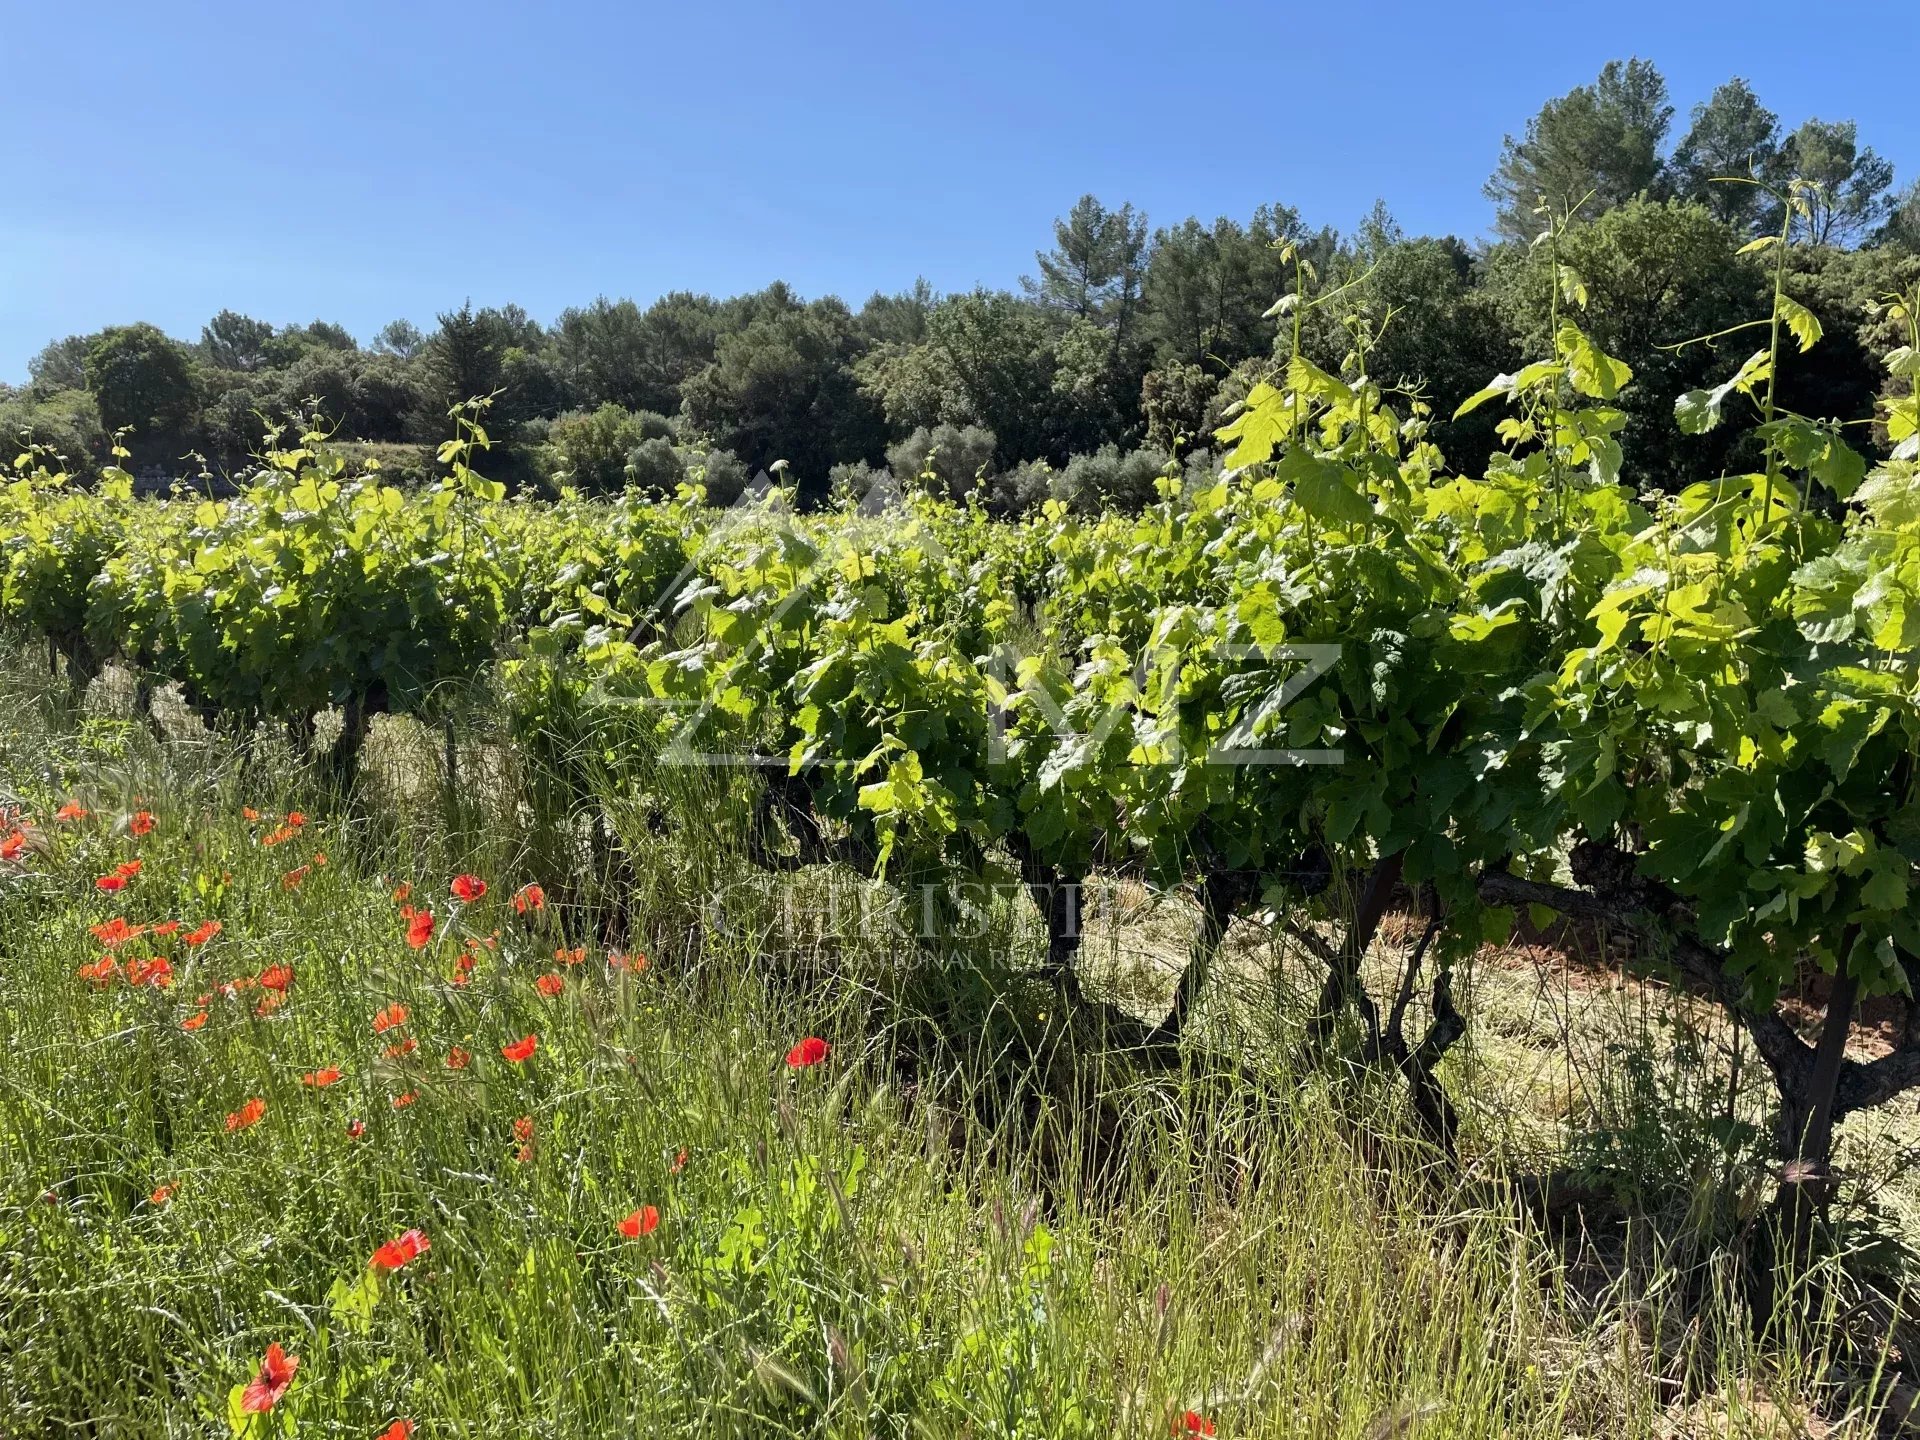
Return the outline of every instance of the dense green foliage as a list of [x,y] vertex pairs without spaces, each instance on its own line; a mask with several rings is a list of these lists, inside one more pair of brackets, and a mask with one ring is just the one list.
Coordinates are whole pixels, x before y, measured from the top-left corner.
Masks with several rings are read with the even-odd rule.
[[[1544,356],[1467,398],[1463,416],[1498,401],[1501,449],[1478,475],[1449,466],[1420,401],[1399,405],[1368,372],[1370,329],[1353,319],[1346,379],[1316,366],[1299,342],[1343,288],[1315,288],[1299,251],[1285,313],[1294,349],[1274,383],[1257,382],[1218,437],[1226,469],[1130,476],[1120,457],[1068,466],[1069,494],[1011,523],[990,519],[939,452],[988,454],[989,438],[956,432],[928,448],[923,476],[809,516],[789,483],[717,511],[696,482],[670,500],[516,502],[474,470],[491,439],[463,407],[444,482],[411,495],[351,466],[318,432],[276,449],[237,499],[135,503],[123,471],[87,495],[26,452],[0,512],[0,617],[41,633],[83,676],[118,655],[213,716],[283,720],[305,735],[330,704],[348,716],[335,760],[348,767],[373,712],[433,713],[438,695],[502,659],[524,730],[545,745],[606,764],[677,762],[765,772],[777,823],[768,844],[831,849],[904,884],[993,881],[1010,862],[1037,896],[1100,867],[1259,901],[1352,920],[1355,894],[1383,876],[1431,894],[1445,915],[1444,956],[1457,955],[1512,924],[1511,899],[1487,883],[1551,882],[1563,855],[1600,847],[1682,909],[1730,1007],[1757,1018],[1804,965],[1835,972],[1865,993],[1908,992],[1920,945],[1907,902],[1920,846],[1920,716],[1910,655],[1920,623],[1913,296],[1890,297],[1884,313],[1907,339],[1889,352],[1879,431],[1894,453],[1873,467],[1834,425],[1788,408],[1796,363],[1822,338],[1781,238],[1747,247],[1775,271],[1772,313],[1732,327],[1770,340],[1729,375],[1678,400],[1679,428],[1703,434],[1748,406],[1755,468],[1660,494],[1627,485],[1634,372],[1568,317],[1609,313],[1574,265],[1584,251],[1555,223],[1541,252],[1555,320]],[[1812,1052],[1769,1030],[1761,1036],[1796,1127]],[[1906,1060],[1847,1072],[1840,1112],[1912,1082]]]

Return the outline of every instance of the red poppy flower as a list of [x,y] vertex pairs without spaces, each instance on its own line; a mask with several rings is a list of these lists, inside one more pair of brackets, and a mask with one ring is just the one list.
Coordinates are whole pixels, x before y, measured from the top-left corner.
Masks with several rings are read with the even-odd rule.
[[329,1066],[305,1073],[301,1077],[300,1083],[304,1086],[318,1089],[332,1086],[343,1078],[343,1072],[338,1068]]
[[689,1154],[687,1148],[681,1147],[670,1164],[670,1173],[677,1174],[683,1172],[688,1162]]
[[77,975],[103,988],[111,983],[118,973],[116,963],[111,956],[102,956],[94,962],[78,967]]
[[124,879],[130,880],[139,874],[143,867],[143,861],[137,858],[125,861],[116,866],[114,873]]
[[168,988],[173,981],[173,967],[165,957],[132,958],[126,965],[128,983],[134,986],[149,985],[155,988]]
[[197,1031],[205,1026],[209,1017],[207,1012],[203,1009],[180,1021],[180,1028],[184,1031]]
[[132,925],[123,917],[116,917],[111,920],[90,927],[89,934],[110,948],[114,948],[144,933],[146,927]]
[[297,828],[304,826],[307,822],[307,816],[302,812],[296,810],[288,813],[286,817],[287,826]]
[[350,1139],[358,1139],[365,1133],[365,1122],[358,1119],[349,1119],[346,1126],[346,1133]]
[[244,1104],[239,1111],[229,1113],[226,1117],[226,1129],[231,1132],[247,1128],[258,1122],[265,1114],[267,1107],[265,1100],[259,1097],[253,1097]]
[[284,1005],[286,998],[284,993],[270,992],[263,995],[259,1002],[255,1005],[253,1013],[257,1017],[263,1018],[272,1014]]
[[263,848],[275,847],[296,837],[298,833],[297,828],[290,826],[281,826],[261,837],[260,843]]
[[525,886],[515,894],[512,901],[513,907],[518,914],[524,915],[544,909],[546,902],[544,890],[539,884],[533,883]]
[[9,834],[0,838],[0,861],[15,861],[25,850],[28,838],[24,831],[15,830]]
[[532,1056],[538,1045],[537,1035],[529,1034],[519,1041],[501,1047],[501,1052],[505,1058],[516,1063],[524,1062]]
[[56,811],[54,818],[57,822],[69,822],[85,818],[90,813],[75,801],[69,800]]
[[372,1022],[372,1029],[377,1034],[404,1024],[409,1020],[409,1012],[406,1006],[396,1003],[388,1006],[377,1013]]
[[383,1053],[386,1059],[399,1059],[414,1052],[417,1048],[417,1039],[409,1035],[401,1041],[387,1046]]
[[625,954],[617,951],[609,951],[607,958],[609,966],[616,970],[629,970],[636,973],[645,970],[649,963],[648,958],[642,953]]
[[541,975],[535,982],[536,989],[543,995],[551,998],[560,994],[564,988],[565,983],[563,977],[557,973],[549,973]]
[[127,883],[127,878],[118,874],[110,874],[97,877],[94,883],[98,890],[105,893],[114,893],[124,889]]
[[155,817],[148,811],[142,810],[134,813],[129,819],[129,831],[136,838],[143,838],[155,828]]
[[814,1065],[826,1059],[830,1050],[828,1043],[819,1037],[810,1036],[795,1044],[786,1054],[785,1063],[790,1068],[801,1068]]
[[409,899],[411,892],[411,884],[406,882],[401,882],[392,892],[392,900],[396,903],[403,903]]
[[311,862],[314,867],[323,868],[328,864],[328,858],[324,852],[316,850],[314,854]]
[[430,1241],[422,1231],[416,1228],[410,1228],[394,1239],[387,1242],[378,1247],[368,1262],[370,1266],[392,1271],[397,1270],[430,1249]]
[[471,1053],[465,1049],[456,1045],[450,1049],[445,1062],[448,1068],[456,1070],[465,1070],[471,1062]]
[[532,1141],[534,1133],[534,1121],[530,1115],[523,1115],[514,1119],[513,1126],[516,1139],[523,1143]]
[[417,1091],[409,1091],[391,1098],[391,1107],[396,1110],[407,1108],[414,1104],[419,1097]]
[[409,1440],[414,1431],[414,1423],[409,1419],[396,1419],[376,1440]]
[[241,1407],[245,1413],[264,1413],[277,1404],[291,1384],[300,1363],[299,1357],[287,1355],[278,1342],[269,1345],[256,1374],[243,1393]]
[[310,872],[310,867],[302,865],[284,873],[281,879],[283,889],[290,890],[297,889]]
[[450,888],[451,894],[462,903],[471,903],[477,901],[486,893],[487,885],[481,878],[473,874],[463,873],[453,878]]
[[174,1183],[164,1183],[154,1188],[149,1197],[150,1203],[156,1207],[163,1206],[168,1203],[176,1192],[178,1186]]
[[243,806],[241,812],[245,821],[252,822],[257,822],[261,817],[261,812],[254,808],[249,806]]
[[219,920],[207,920],[183,938],[185,945],[196,947],[205,944],[220,933],[223,927]]
[[1187,1410],[1173,1420],[1171,1429],[1174,1435],[1213,1436],[1216,1430],[1215,1423],[1193,1410]]
[[263,989],[282,992],[286,991],[294,979],[294,970],[283,963],[276,963],[263,970],[256,981]]
[[180,921],[167,921],[151,926],[150,933],[157,938],[169,938],[183,928]]
[[413,948],[420,949],[428,945],[432,940],[434,928],[434,917],[430,911],[418,911],[409,917],[409,925],[406,935],[407,944]]
[[629,1238],[637,1239],[651,1234],[657,1228],[659,1221],[659,1211],[652,1205],[646,1205],[635,1210],[618,1222],[619,1231]]
[[584,947],[576,947],[569,949],[563,947],[555,950],[554,957],[556,961],[569,966],[577,966],[584,962],[586,951]]

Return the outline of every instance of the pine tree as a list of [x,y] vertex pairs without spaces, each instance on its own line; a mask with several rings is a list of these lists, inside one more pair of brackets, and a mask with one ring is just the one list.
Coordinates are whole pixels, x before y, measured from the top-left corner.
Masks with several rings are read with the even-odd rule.
[[1787,165],[1794,178],[1808,182],[1804,195],[1812,213],[1796,224],[1813,243],[1843,245],[1857,242],[1875,226],[1888,211],[1887,193],[1893,182],[1893,167],[1870,148],[1859,148],[1855,121],[1827,122],[1809,118],[1786,142]]
[[1147,221],[1128,204],[1109,211],[1094,195],[1082,195],[1065,218],[1054,221],[1055,248],[1035,254],[1041,276],[1022,279],[1026,292],[1041,304],[1064,313],[1105,324],[1121,325],[1130,320],[1141,289],[1147,244]]
[[1716,217],[1747,236],[1778,229],[1777,206],[1767,191],[1753,184],[1727,183],[1723,177],[1748,177],[1771,183],[1779,182],[1784,161],[1778,117],[1763,106],[1745,80],[1736,78],[1718,87],[1708,100],[1692,109],[1690,128],[1675,151],[1671,169],[1678,194],[1705,206]]
[[1524,139],[1506,138],[1499,166],[1483,191],[1497,205],[1496,229],[1503,238],[1530,239],[1541,228],[1534,212],[1543,201],[1553,208],[1595,214],[1660,185],[1664,173],[1660,150],[1673,117],[1664,80],[1650,61],[1609,61],[1595,82],[1546,103],[1529,124]]

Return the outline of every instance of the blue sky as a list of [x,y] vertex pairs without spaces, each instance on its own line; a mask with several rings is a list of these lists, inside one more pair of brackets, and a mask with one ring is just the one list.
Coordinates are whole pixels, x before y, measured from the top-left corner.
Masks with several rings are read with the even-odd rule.
[[327,317],[364,338],[395,316],[429,326],[440,309],[517,301],[542,320],[600,293],[646,301],[669,288],[734,293],[783,277],[807,295],[901,289],[923,274],[940,290],[1016,283],[1057,216],[1083,191],[1144,208],[1156,225],[1281,201],[1345,230],[1382,196],[1408,231],[1482,236],[1491,217],[1479,192],[1505,133],[1616,55],[1652,58],[1667,77],[1683,130],[1687,109],[1728,76],[1743,74],[1783,120],[1852,118],[1905,182],[1920,170],[1920,116],[1911,61],[1912,8],[1892,0],[1486,4],[1020,4],[549,3],[40,4],[3,0],[7,58],[0,117],[0,380],[24,380],[27,357],[55,336],[143,318],[187,339],[222,306],[281,323]]

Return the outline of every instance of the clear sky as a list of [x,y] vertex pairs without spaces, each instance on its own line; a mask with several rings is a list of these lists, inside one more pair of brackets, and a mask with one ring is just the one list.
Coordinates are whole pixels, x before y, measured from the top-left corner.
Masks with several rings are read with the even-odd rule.
[[326,317],[365,339],[389,319],[514,300],[542,320],[602,293],[646,301],[671,288],[735,294],[783,277],[807,295],[901,289],[923,274],[940,290],[1015,284],[1075,196],[1134,202],[1157,224],[1290,203],[1312,223],[1348,229],[1381,197],[1408,231],[1483,235],[1491,215],[1479,192],[1506,133],[1613,57],[1646,56],[1666,74],[1683,131],[1687,110],[1723,79],[1742,74],[1783,120],[1854,118],[1903,183],[1920,170],[1915,0],[1603,0],[1599,3],[1064,3],[564,3],[64,3],[0,0],[0,380],[24,380],[27,358],[53,337],[144,318],[187,340],[222,306],[280,323]]

